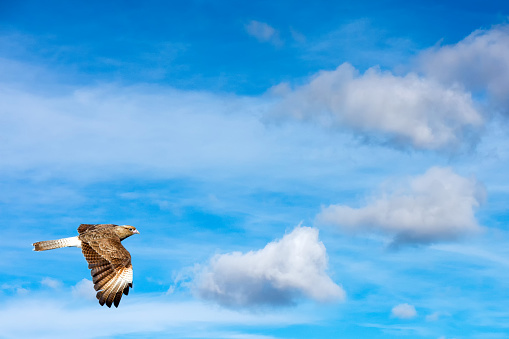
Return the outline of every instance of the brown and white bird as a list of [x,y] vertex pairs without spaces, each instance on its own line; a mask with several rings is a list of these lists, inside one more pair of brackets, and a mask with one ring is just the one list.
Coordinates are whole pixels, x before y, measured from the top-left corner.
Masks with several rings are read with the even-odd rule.
[[105,304],[109,307],[113,304],[117,308],[123,294],[128,295],[129,289],[132,285],[133,279],[133,272],[130,253],[122,246],[121,241],[139,232],[135,227],[128,225],[100,224],[81,224],[78,228],[78,236],[54,240],[44,241],[33,243],[34,251],[42,251],[65,247],[80,247],[88,263],[88,267],[91,271],[95,290],[98,291],[96,296],[101,306]]

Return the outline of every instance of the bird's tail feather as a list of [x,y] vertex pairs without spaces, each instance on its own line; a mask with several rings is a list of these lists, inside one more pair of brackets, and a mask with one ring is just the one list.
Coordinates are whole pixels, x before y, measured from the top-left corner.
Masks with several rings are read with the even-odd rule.
[[37,242],[33,244],[34,248],[34,251],[43,251],[48,250],[65,247],[81,247],[81,239],[80,241],[76,235],[75,237],[63,238],[62,239],[45,241]]

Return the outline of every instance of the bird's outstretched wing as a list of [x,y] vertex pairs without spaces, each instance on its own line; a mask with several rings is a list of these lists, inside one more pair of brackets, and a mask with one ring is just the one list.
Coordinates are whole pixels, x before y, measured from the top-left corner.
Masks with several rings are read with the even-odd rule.
[[123,246],[118,238],[111,237],[88,239],[82,236],[82,251],[88,263],[88,267],[91,271],[95,290],[98,292],[96,296],[101,306],[105,304],[109,307],[113,304],[117,308],[123,294],[128,295],[129,289],[132,285],[133,279],[133,273],[130,254]]

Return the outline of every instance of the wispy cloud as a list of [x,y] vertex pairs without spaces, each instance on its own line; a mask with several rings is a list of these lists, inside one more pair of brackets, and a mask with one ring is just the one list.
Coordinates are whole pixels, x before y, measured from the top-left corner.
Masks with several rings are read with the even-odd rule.
[[405,303],[394,306],[391,311],[391,315],[394,317],[402,319],[409,319],[413,318],[417,316],[417,314],[416,310],[414,306],[406,303]]
[[254,37],[261,42],[268,42],[274,45],[278,46],[282,44],[282,41],[279,36],[279,32],[271,26],[266,23],[254,20],[253,20],[244,26],[248,34]]
[[281,239],[267,244],[263,249],[246,253],[235,252],[216,256],[212,258],[209,265],[198,276],[196,282],[196,292],[202,298],[212,300],[222,305],[234,307],[246,307],[262,305],[286,305],[294,303],[302,297],[306,297],[320,301],[337,300],[343,300],[346,294],[344,290],[332,281],[326,273],[327,265],[326,250],[322,242],[318,241],[318,230],[307,227],[297,227]]
[[62,282],[61,282],[58,280],[52,278],[46,277],[41,281],[41,285],[54,289],[58,289],[62,287]]
[[290,28],[290,34],[294,41],[300,44],[302,44],[306,43],[306,36],[300,32],[292,28]]
[[[2,330],[2,338],[86,338],[109,337],[132,334],[141,334],[149,335],[166,334],[166,336],[188,338],[198,337],[265,338],[250,333],[249,326],[275,326],[308,323],[312,317],[304,317],[296,313],[278,314],[271,312],[266,312],[262,314],[242,313],[196,302],[170,302],[160,295],[156,297],[149,295],[135,297],[113,312],[109,309],[102,308],[92,301],[85,307],[81,299],[70,298],[68,292],[63,292],[61,297],[56,299],[49,299],[41,295],[33,294],[28,298],[21,297],[4,301],[0,307],[0,326]],[[244,332],[230,331],[229,327],[238,325],[244,326]],[[84,322],[95,324],[82,330],[78,330]],[[23,319],[32,319],[28,323]],[[122,324],[114,327],[110,324]]]
[[364,17],[360,19],[348,21],[337,28],[318,37],[307,41],[307,47],[304,53],[304,58],[312,60],[319,60],[327,65],[335,66],[347,60],[364,69],[376,65],[380,65],[383,67],[394,67],[405,61],[409,54],[414,54],[416,49],[415,42],[401,35],[394,35],[380,26],[375,24],[369,19]]
[[411,243],[427,243],[446,240],[453,240],[466,234],[480,231],[480,227],[475,217],[475,211],[483,202],[485,198],[485,188],[474,179],[465,178],[455,173],[449,168],[432,167],[422,175],[412,179],[401,188],[386,192],[379,196],[373,198],[366,206],[357,208],[341,205],[333,205],[323,208],[317,219],[318,223],[336,225],[345,231],[354,232],[381,232],[393,236],[393,245]]
[[437,321],[442,317],[446,316],[450,316],[451,315],[447,312],[446,312],[437,311],[430,314],[429,314],[425,317],[426,321],[431,322]]
[[42,95],[36,91],[12,89],[8,83],[0,87],[2,122],[0,129],[3,141],[0,146],[0,153],[4,159],[10,159],[2,164],[3,171],[25,168],[71,167],[85,170],[102,167],[104,173],[122,163],[133,169],[144,170],[158,168],[163,171],[180,171],[196,165],[212,169],[214,163],[221,166],[230,161],[240,164],[245,159],[261,154],[261,149],[256,150],[256,142],[239,146],[242,139],[253,137],[252,141],[257,140],[255,134],[264,129],[257,117],[249,114],[230,114],[239,111],[245,112],[258,106],[260,102],[249,105],[241,98],[216,96],[208,93],[188,92],[155,88],[104,86],[81,88],[68,92],[50,95]]

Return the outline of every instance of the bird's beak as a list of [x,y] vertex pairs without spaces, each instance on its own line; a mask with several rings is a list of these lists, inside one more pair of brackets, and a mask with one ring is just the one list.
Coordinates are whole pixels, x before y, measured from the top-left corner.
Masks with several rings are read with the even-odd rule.
[[140,233],[136,228],[133,232],[133,234],[140,234]]

